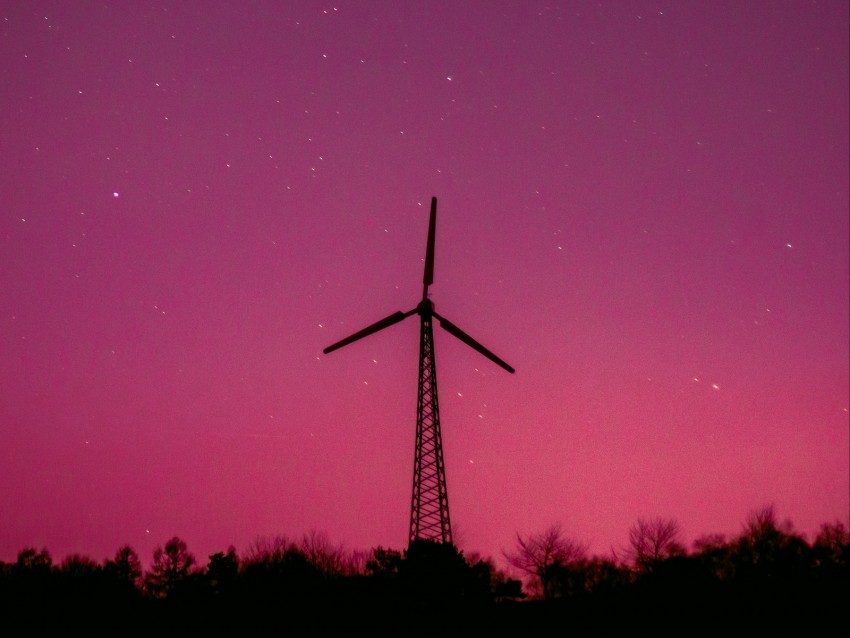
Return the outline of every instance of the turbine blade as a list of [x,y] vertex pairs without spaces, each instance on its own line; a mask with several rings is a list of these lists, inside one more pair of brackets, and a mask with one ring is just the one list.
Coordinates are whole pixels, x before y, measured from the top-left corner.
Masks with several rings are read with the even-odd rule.
[[509,372],[513,374],[516,370],[471,337],[450,321],[440,316],[436,313],[431,313],[439,319],[441,327],[497,364]]
[[322,352],[326,354],[383,329],[401,321],[415,312],[415,310],[405,313],[398,311],[379,321],[374,323],[344,339],[341,340],[325,348]]
[[432,196],[431,203],[428,237],[427,243],[425,265],[423,282],[424,286],[423,291],[423,299],[427,298],[428,287],[433,283],[434,257],[435,237],[436,212],[437,198]]

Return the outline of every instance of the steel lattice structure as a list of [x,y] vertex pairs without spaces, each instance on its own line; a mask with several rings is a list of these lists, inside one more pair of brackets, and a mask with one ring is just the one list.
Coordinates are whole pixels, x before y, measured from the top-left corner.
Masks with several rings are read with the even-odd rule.
[[451,322],[436,313],[427,292],[433,281],[436,216],[436,197],[432,197],[426,253],[422,299],[415,308],[406,312],[398,311],[323,350],[326,354],[401,321],[416,313],[421,319],[416,441],[409,535],[409,545],[418,540],[436,541],[446,544],[452,544],[452,537],[441,436],[432,323],[434,316],[438,319],[442,328],[512,374],[514,369]]
[[418,311],[421,317],[419,368],[419,381],[417,407],[417,423],[409,538],[410,543],[420,539],[433,540],[452,544],[452,536],[441,437],[435,361],[434,357],[432,319],[433,306],[429,300],[420,303]]

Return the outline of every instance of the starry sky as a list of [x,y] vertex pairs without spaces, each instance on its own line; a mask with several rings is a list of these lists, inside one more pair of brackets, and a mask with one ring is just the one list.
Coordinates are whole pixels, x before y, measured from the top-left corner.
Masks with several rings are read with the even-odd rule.
[[849,377],[848,3],[843,1],[433,1],[0,1],[0,560],[12,561],[23,546],[47,547],[56,560],[77,552],[101,561],[128,543],[148,562],[155,546],[178,534],[201,561],[232,544],[240,553],[259,538],[319,531],[347,549],[407,546],[415,430],[419,326],[417,316],[325,356],[322,348],[420,299],[430,198],[438,197],[434,283],[429,292],[437,310],[517,369],[513,376],[436,326],[435,352],[450,510],[457,546],[497,561],[519,533],[540,531],[554,523],[599,556],[626,545],[631,524],[656,515],[679,521],[686,546],[707,533],[735,536],[750,512],[770,504],[811,541],[823,522],[848,521]]

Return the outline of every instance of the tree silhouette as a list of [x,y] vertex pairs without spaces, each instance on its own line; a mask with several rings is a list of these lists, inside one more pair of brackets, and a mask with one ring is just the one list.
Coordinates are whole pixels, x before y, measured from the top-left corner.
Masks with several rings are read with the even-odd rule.
[[53,563],[52,558],[46,547],[39,551],[32,547],[26,547],[18,553],[16,562],[14,567],[16,571],[32,573],[45,574],[49,572]]
[[709,534],[700,537],[695,540],[693,545],[694,549],[693,557],[707,574],[717,581],[721,582],[730,580],[734,577],[735,569],[732,549],[723,534]]
[[312,530],[304,536],[300,544],[300,549],[308,561],[320,572],[327,577],[340,576],[344,574],[347,563],[344,548],[332,545],[326,533]]
[[233,547],[209,556],[208,566],[199,570],[185,543],[177,536],[154,552],[154,564],[143,580],[139,556],[126,544],[101,565],[84,555],[72,554],[55,566],[47,548],[24,547],[13,562],[0,564],[0,612],[8,625],[31,635],[140,633],[180,633],[366,635],[431,632],[434,627],[410,622],[412,618],[429,618],[432,626],[451,626],[459,633],[486,634],[535,633],[557,627],[571,633],[616,634],[649,629],[657,635],[724,634],[842,635],[838,628],[846,628],[846,602],[850,597],[850,535],[844,522],[824,523],[811,546],[789,521],[780,523],[772,505],[749,512],[738,536],[728,540],[718,533],[699,537],[689,554],[678,543],[678,526],[666,519],[640,520],[630,529],[634,566],[606,558],[586,557],[586,547],[566,537],[558,525],[528,536],[517,534],[515,552],[502,552],[513,567],[522,571],[542,601],[514,604],[523,594],[521,584],[495,569],[492,562],[473,554],[468,558],[453,545],[429,541],[412,543],[404,553],[379,547],[353,557],[316,531],[293,543],[284,536],[257,540],[241,558]]
[[188,550],[185,541],[174,535],[165,545],[164,550],[160,545],[155,549],[153,557],[154,559],[151,571],[146,576],[146,587],[149,593],[158,598],[164,598],[174,593],[177,588],[189,578],[192,568],[195,564],[195,558]]
[[847,573],[850,568],[850,533],[843,523],[837,521],[833,523],[823,523],[812,547],[816,570],[829,574]]
[[679,540],[681,533],[680,525],[673,519],[665,519],[661,517],[656,517],[651,519],[639,519],[629,530],[630,556],[635,567],[642,572],[651,572],[664,560],[672,556],[685,554],[685,549]]
[[295,601],[318,595],[324,576],[307,558],[299,546],[284,536],[277,536],[273,538],[258,538],[248,550],[241,569],[241,589],[244,596],[252,598],[256,602],[286,599]]
[[115,582],[127,587],[135,589],[141,586],[142,582],[142,569],[140,560],[138,555],[132,547],[127,544],[118,549],[113,559],[105,561],[105,569]]
[[45,632],[50,621],[50,616],[44,613],[44,609],[54,606],[58,593],[57,580],[51,555],[45,547],[38,551],[35,547],[25,547],[17,555],[16,561],[4,570],[5,581],[0,589],[0,611],[4,619],[3,627],[14,627],[18,631],[35,635]]
[[564,536],[559,524],[554,524],[544,531],[524,537],[517,532],[515,549],[511,552],[502,552],[510,564],[525,573],[540,590],[544,599],[552,598],[555,575],[569,565],[585,559],[587,546]]
[[736,560],[738,564],[738,578],[763,585],[768,583],[775,584],[800,575],[807,570],[809,559],[808,554],[809,548],[803,537],[795,533],[791,521],[786,521],[780,525],[773,504],[749,512],[742,533],[735,546]]
[[630,583],[630,572],[617,565],[613,560],[606,558],[594,557],[576,564],[580,574],[583,588],[576,587],[576,593],[581,593],[604,596],[618,593],[626,588]]
[[81,591],[89,590],[101,587],[104,582],[104,572],[103,567],[91,558],[78,554],[74,554],[66,557],[59,566],[58,571],[61,576],[62,591],[75,594]]
[[26,547],[18,553],[16,562],[11,569],[12,578],[16,590],[15,594],[24,597],[41,594],[52,596],[55,582],[52,576],[53,561],[51,555],[45,547],[38,551],[33,547]]
[[376,578],[385,579],[394,577],[398,575],[402,559],[402,553],[396,550],[388,549],[379,546],[371,551],[370,557],[366,562],[366,573]]
[[239,571],[239,562],[234,546],[229,546],[227,553],[221,552],[216,553],[209,556],[209,561],[206,572],[208,583],[212,591],[216,595],[222,595],[230,592],[236,584]]
[[66,557],[54,571],[54,578],[56,584],[54,605],[64,613],[75,613],[81,617],[88,616],[85,629],[93,631],[95,626],[102,621],[102,609],[106,600],[118,598],[103,565],[84,555],[74,554]]
[[291,541],[284,535],[279,535],[272,537],[257,537],[246,550],[244,554],[244,561],[247,564],[258,563],[275,563],[283,560],[287,553],[297,549],[297,545]]

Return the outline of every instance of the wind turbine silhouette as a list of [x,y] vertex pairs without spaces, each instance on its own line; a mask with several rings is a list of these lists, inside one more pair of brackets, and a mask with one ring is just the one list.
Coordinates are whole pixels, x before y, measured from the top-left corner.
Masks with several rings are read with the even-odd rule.
[[327,347],[322,351],[326,354],[397,323],[416,313],[421,319],[415,460],[409,533],[409,545],[421,539],[451,544],[452,538],[441,437],[432,325],[432,318],[437,317],[441,327],[510,373],[515,373],[513,368],[450,321],[435,312],[434,305],[428,297],[428,290],[433,281],[436,211],[437,198],[432,196],[423,283],[422,299],[416,307],[406,312],[398,311]]

